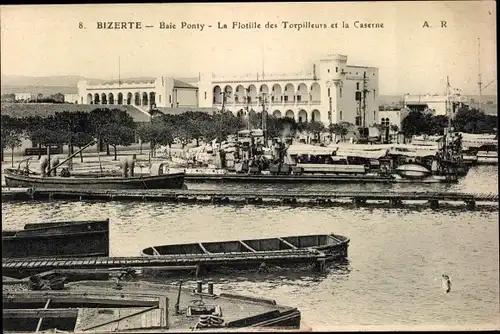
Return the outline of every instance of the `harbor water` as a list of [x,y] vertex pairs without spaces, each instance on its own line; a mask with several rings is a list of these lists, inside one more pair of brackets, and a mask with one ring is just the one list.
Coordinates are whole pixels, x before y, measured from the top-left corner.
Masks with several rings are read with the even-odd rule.
[[[492,329],[500,327],[499,227],[497,206],[493,209],[472,211],[460,210],[432,210],[424,205],[419,209],[397,208],[362,208],[336,207],[326,208],[277,206],[172,204],[168,203],[72,202],[2,203],[2,217],[3,229],[22,228],[25,223],[52,220],[73,219],[110,218],[111,256],[137,256],[143,248],[154,245],[189,242],[226,240],[334,232],[351,238],[348,263],[333,265],[324,273],[297,271],[280,271],[263,274],[241,272],[235,275],[214,277],[216,293],[227,292],[256,295],[277,300],[281,304],[297,307],[301,310],[304,323],[314,330],[375,329]],[[261,189],[333,189],[356,191],[380,190],[419,191],[456,191],[476,193],[498,193],[498,170],[496,166],[473,167],[466,178],[453,185],[367,185],[253,185]],[[451,293],[443,293],[441,274],[449,275],[452,283]],[[188,184],[189,189],[215,187],[209,184]],[[232,186],[220,185],[216,187],[247,188],[251,185]]]

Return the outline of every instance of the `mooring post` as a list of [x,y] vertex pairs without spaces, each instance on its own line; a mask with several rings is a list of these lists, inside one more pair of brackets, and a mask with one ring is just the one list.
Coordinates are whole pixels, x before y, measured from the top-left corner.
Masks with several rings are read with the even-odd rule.
[[468,200],[467,202],[466,200],[466,205],[468,210],[475,210],[476,206],[476,204],[475,200]]
[[402,200],[400,199],[391,199],[390,202],[391,206],[396,207],[401,206],[402,204]]
[[326,202],[326,200],[322,198],[317,198],[316,201],[317,204],[320,205],[324,205]]
[[358,207],[359,207],[367,201],[361,198],[355,198],[353,201],[355,206]]
[[208,294],[210,295],[214,295],[214,283],[213,281],[209,281],[208,284]]
[[435,200],[429,200],[430,207],[433,209],[435,209],[439,208],[439,201],[434,199]]
[[320,258],[318,258],[315,265],[316,267],[316,271],[321,272],[321,273],[325,271],[325,268],[326,258],[322,257]]
[[197,287],[196,292],[198,293],[202,293],[202,290],[203,284],[202,280],[198,280],[197,283]]

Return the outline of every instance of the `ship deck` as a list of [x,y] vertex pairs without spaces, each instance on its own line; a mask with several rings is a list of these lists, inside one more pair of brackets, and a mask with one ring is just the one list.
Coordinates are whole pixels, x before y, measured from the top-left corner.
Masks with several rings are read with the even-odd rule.
[[[33,317],[59,312],[59,316],[77,316],[75,332],[88,332],[96,331],[103,332],[130,329],[141,329],[141,331],[168,332],[166,331],[190,330],[198,323],[199,315],[188,316],[187,311],[188,307],[194,308],[202,306],[219,310],[226,326],[235,328],[250,326],[282,318],[292,324],[297,322],[296,329],[300,320],[300,312],[292,307],[277,305],[275,300],[226,293],[216,294],[205,291],[196,294],[194,287],[181,289],[179,308],[180,314],[176,314],[176,304],[179,291],[178,287],[155,283],[145,282],[123,282],[119,291],[115,289],[117,283],[109,281],[82,281],[68,284],[63,291],[17,291],[11,292],[4,290],[3,296],[4,304],[4,318],[20,318],[29,314]],[[27,306],[36,304],[43,305],[50,305],[44,311],[37,308],[39,313],[27,311]],[[102,304],[98,307],[89,307],[90,299],[95,304]],[[101,311],[105,307],[107,312]],[[10,302],[12,306],[5,304]],[[64,304],[65,308],[60,306]]]

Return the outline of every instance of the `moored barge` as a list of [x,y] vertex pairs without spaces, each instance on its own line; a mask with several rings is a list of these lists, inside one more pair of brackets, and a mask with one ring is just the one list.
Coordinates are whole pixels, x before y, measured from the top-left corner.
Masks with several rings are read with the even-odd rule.
[[60,257],[79,257],[102,256],[109,256],[109,219],[96,221],[68,221],[37,223],[26,224],[23,230],[2,231],[2,258],[22,258],[45,257],[55,256]]
[[22,170],[9,168],[4,170],[5,184],[9,187],[42,187],[49,188],[53,187],[58,188],[97,189],[182,189],[184,182],[184,177],[185,173],[181,172],[175,173],[155,175],[143,175],[128,177],[115,176],[93,177],[89,175],[77,177],[71,176],[44,176],[32,173],[28,174]]

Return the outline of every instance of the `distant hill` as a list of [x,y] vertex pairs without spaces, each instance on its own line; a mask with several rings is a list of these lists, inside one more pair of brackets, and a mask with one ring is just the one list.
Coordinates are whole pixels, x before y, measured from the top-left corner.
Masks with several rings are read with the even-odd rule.
[[1,74],[1,86],[37,86],[52,87],[56,86],[58,87],[65,86],[69,87],[72,86],[76,86],[78,81],[83,80],[90,80],[92,79],[87,79],[81,76],[73,75],[53,76],[37,77],[14,75],[7,75]]
[[38,94],[40,93],[46,96],[52,95],[57,93],[68,94],[77,94],[77,89],[76,85],[72,86],[7,86],[1,85],[1,94],[8,94],[23,93]]
[[106,80],[85,78],[81,76],[73,75],[52,76],[38,77],[14,75],[7,75],[1,74],[1,94],[20,93],[31,93],[36,94],[41,93],[44,95],[49,95],[57,93],[69,94],[70,93],[77,93],[77,85],[78,81],[85,80],[96,82],[103,82]]
[[[29,93],[36,94],[41,93],[46,96],[58,93],[69,94],[73,94],[77,93],[77,85],[78,81],[85,80],[95,83],[101,83],[109,80],[88,78],[76,75],[48,76],[42,77],[38,77],[14,75],[7,75],[1,74],[1,94],[22,93]],[[379,95],[380,105],[395,105],[402,100],[403,94],[399,95]],[[496,113],[497,96],[493,95],[486,95],[482,97],[483,103],[489,105],[484,109],[490,109],[489,113]],[[198,77],[187,77],[185,78],[175,78],[191,84],[197,83]],[[477,101],[479,96],[470,95],[469,97]]]

